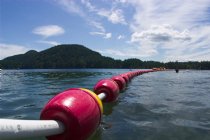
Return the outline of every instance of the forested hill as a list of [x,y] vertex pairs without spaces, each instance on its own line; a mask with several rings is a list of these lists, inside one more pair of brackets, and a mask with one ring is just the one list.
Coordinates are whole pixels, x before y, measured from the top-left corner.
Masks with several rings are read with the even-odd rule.
[[148,68],[159,67],[174,68],[178,67],[184,69],[210,69],[210,62],[174,62],[163,63],[154,61],[142,61],[138,59],[134,58],[130,59],[123,60],[125,61],[120,60],[116,60],[112,58],[103,56],[99,53],[91,50],[81,45],[73,44],[67,44],[65,45],[59,45],[45,50],[40,52],[34,51],[36,50],[31,50],[23,54],[8,57],[2,60],[0,60],[0,68],[3,69],[36,69],[34,68],[40,69],[63,68]]
[[93,51],[81,45],[71,44],[73,45],[60,45],[47,49],[43,51],[39,52],[33,50],[29,51],[24,54],[17,55],[9,57],[6,58],[1,61],[0,62],[1,67],[3,68],[10,69],[14,69],[18,68],[22,69],[41,68],[97,68],[108,67],[112,67],[113,63],[115,62],[114,59],[106,57],[100,56],[102,55],[97,52]]
[[[32,50],[29,51],[24,54],[17,55],[9,57],[6,58],[0,61],[0,68],[7,69],[23,69],[44,68],[98,68],[123,68],[127,67],[128,63],[122,64],[124,63],[120,60],[115,60],[112,58],[103,56],[99,53],[91,50],[81,45],[73,44],[69,45],[65,44],[67,45],[60,45],[47,49],[43,51],[39,52]],[[136,64],[132,64],[131,68],[132,67],[136,67],[140,65],[141,61],[137,60]]]

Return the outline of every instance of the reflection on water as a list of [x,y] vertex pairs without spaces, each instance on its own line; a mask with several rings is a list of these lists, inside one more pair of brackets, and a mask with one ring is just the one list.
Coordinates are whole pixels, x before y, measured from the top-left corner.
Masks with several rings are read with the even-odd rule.
[[104,103],[103,105],[104,109],[104,113],[103,114],[107,116],[111,114],[112,114],[113,110],[114,112],[114,107],[119,104],[119,101],[115,101],[117,102],[108,103]]
[[[180,71],[178,74],[173,71],[166,71],[164,72],[148,73],[137,77],[132,80],[124,91],[120,95],[118,101],[112,103],[104,104],[104,113],[102,123],[96,132],[91,136],[90,140],[146,140],[184,140],[188,139],[193,140],[210,140],[210,86],[210,71]],[[74,69],[70,70],[3,70],[0,74],[0,117],[3,118],[30,119],[39,119],[40,112],[49,99],[55,95],[69,88],[80,87],[92,89],[96,82],[104,78],[109,78],[114,75],[129,71],[130,70],[100,69]],[[43,140],[46,138],[34,138],[34,140]]]

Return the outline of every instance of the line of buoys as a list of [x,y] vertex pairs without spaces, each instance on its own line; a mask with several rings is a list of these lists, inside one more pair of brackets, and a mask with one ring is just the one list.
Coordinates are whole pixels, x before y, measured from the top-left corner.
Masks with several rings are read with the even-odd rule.
[[[106,103],[116,101],[119,95],[119,92],[122,91],[131,80],[134,77],[144,73],[153,72],[153,70],[146,70],[142,71],[137,71],[129,72],[114,76],[109,79],[103,79],[97,82],[94,87],[93,92],[87,89],[81,88],[75,88],[67,90],[57,95],[50,100],[43,110],[41,114],[41,120],[57,120],[61,122],[65,125],[65,132],[59,135],[53,136],[48,137],[49,140],[82,140],[88,138],[96,129],[99,125],[101,121],[103,111],[103,107],[101,101],[106,102]],[[103,98],[101,98],[100,94],[103,94]]]
[[[83,140],[88,138],[97,128],[100,124],[102,117],[103,112],[103,108],[102,101],[107,103],[112,102],[117,100],[120,91],[124,90],[129,81],[136,76],[146,73],[151,72],[158,71],[156,70],[139,70],[137,71],[133,71],[114,76],[109,79],[103,79],[97,82],[94,87],[93,91],[87,89],[81,88],[72,88],[62,92],[53,97],[45,106],[41,113],[40,118],[42,122],[49,120],[53,120],[57,123],[56,128],[51,129],[51,131],[59,131],[59,133],[53,133],[56,135],[46,133],[46,135],[42,133],[39,135],[37,128],[36,130],[37,134],[36,136],[45,136],[47,137],[48,140]],[[9,136],[14,135],[23,137],[24,131],[19,130],[18,133],[14,130],[10,131],[1,130],[2,127],[6,127],[0,125],[0,138],[8,138]],[[40,131],[46,130],[50,131],[48,127],[40,122],[40,127],[43,127]],[[24,124],[19,124],[21,128],[25,127]],[[5,136],[5,132],[7,132],[7,136]],[[16,127],[15,125],[10,127]],[[52,125],[51,123],[47,126]]]

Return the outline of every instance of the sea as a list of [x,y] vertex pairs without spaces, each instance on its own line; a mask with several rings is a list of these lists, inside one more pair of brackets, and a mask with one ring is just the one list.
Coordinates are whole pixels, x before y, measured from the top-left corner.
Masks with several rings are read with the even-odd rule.
[[[102,123],[89,140],[210,140],[210,71],[200,70],[181,70],[177,73],[173,70],[166,70],[168,71],[163,71],[148,73],[134,77],[127,86],[124,91],[120,93],[117,102],[109,103],[104,104],[104,111]],[[97,81],[130,71],[133,71],[137,69],[35,69],[31,70],[0,70],[0,118],[15,119],[24,119],[28,120],[33,119],[38,120],[40,116],[41,111],[45,105],[52,97],[65,90],[71,88],[86,88],[92,90]],[[25,140],[46,140],[45,137],[34,138],[24,139]]]

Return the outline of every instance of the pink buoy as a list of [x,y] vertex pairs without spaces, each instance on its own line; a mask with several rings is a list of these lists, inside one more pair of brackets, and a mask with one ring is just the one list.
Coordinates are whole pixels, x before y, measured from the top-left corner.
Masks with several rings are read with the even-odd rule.
[[54,97],[48,102],[44,108],[41,113],[40,119],[43,120],[56,120],[62,122],[65,127],[65,131],[61,134],[47,137],[48,140],[84,140],[88,138],[96,129],[99,125],[101,120],[102,115],[102,109],[100,101],[93,95],[92,95],[91,91],[84,89],[77,88],[73,88],[60,93]]
[[135,77],[135,73],[133,71],[132,73],[132,77]]
[[141,75],[143,72],[142,71],[138,71],[138,75]]
[[120,91],[124,89],[126,87],[126,83],[124,79],[120,76],[119,75],[117,76],[113,76],[111,79],[115,81],[118,85]]
[[125,74],[121,74],[120,76],[122,76],[126,82],[126,84],[128,84],[130,80],[129,81],[129,77]]
[[130,72],[129,74],[130,74],[131,79],[134,78],[134,72]]
[[137,72],[134,72],[134,77],[138,76],[137,75]]
[[105,102],[112,102],[116,100],[117,100],[117,98],[119,94],[119,88],[117,84],[114,80],[110,79],[102,79],[104,80],[100,80],[99,83],[98,81],[94,87],[94,91],[97,95],[101,93],[105,93],[106,94],[106,98],[102,101]]
[[131,72],[126,72],[128,73],[124,73],[127,75],[130,81],[132,78],[133,78],[131,74]]

